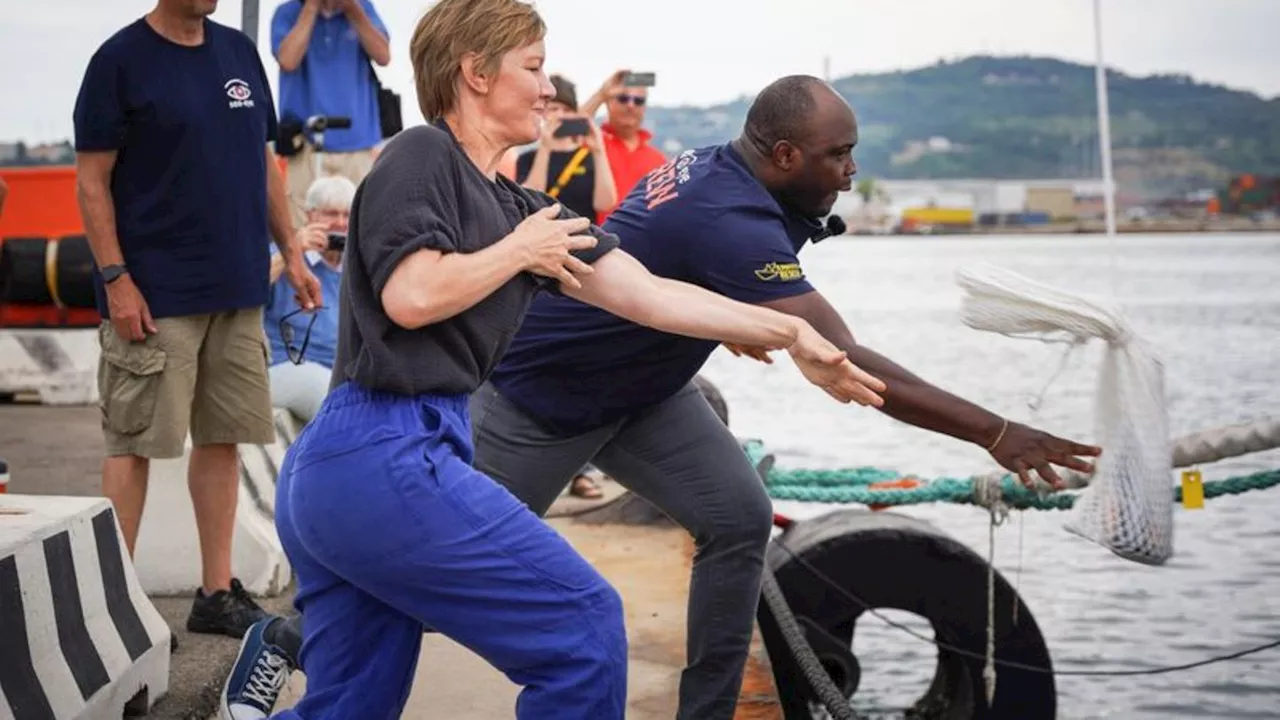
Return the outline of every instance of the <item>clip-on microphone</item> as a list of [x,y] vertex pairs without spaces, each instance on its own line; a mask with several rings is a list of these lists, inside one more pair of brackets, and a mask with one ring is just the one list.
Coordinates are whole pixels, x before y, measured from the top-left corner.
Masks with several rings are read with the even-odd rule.
[[843,235],[847,229],[846,224],[839,216],[831,215],[827,219],[825,228],[809,241],[815,244],[829,237],[839,235]]

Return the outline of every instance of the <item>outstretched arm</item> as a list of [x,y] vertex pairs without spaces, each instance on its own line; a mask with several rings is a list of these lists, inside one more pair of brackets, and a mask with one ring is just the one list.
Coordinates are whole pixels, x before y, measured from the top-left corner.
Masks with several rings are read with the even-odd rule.
[[652,275],[638,260],[620,250],[614,250],[595,262],[591,273],[580,277],[581,288],[560,287],[565,294],[639,324],[676,334],[703,339],[788,350],[808,380],[843,402],[878,405],[882,401],[876,393],[884,388],[884,383],[859,369],[800,316],[776,312],[767,308],[738,302],[690,284]]
[[986,447],[993,445],[1003,425],[1003,418],[996,414],[929,384],[909,371],[869,348],[857,344],[849,327],[821,293],[813,291],[798,296],[762,303],[767,307],[805,319],[826,338],[847,353],[853,361],[888,382],[883,411],[898,420]]
[[976,444],[987,449],[1002,466],[1019,474],[1024,484],[1031,486],[1030,470],[1035,470],[1047,483],[1061,487],[1061,480],[1049,464],[1055,464],[1083,472],[1092,472],[1091,464],[1075,456],[1097,456],[1101,449],[1058,438],[1018,423],[1009,422],[994,413],[932,385],[875,351],[857,344],[850,329],[839,314],[818,291],[762,303],[767,307],[804,319],[837,347],[844,350],[851,362],[886,382],[882,411],[898,420]]

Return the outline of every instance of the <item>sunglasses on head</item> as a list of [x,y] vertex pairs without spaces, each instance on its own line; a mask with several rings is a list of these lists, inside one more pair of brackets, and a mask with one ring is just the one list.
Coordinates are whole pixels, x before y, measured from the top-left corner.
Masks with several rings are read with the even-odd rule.
[[[289,359],[294,365],[302,365],[312,330],[318,316],[318,311],[322,310],[324,306],[320,306],[311,311],[299,308],[284,315],[279,321],[281,337],[285,345],[286,352]],[[287,322],[290,318],[303,312],[310,312],[311,316],[300,347],[295,347],[293,343],[294,339],[294,329]]]
[[620,103],[633,105],[637,107],[641,107],[645,106],[647,99],[645,96],[625,94],[620,94],[614,97]]

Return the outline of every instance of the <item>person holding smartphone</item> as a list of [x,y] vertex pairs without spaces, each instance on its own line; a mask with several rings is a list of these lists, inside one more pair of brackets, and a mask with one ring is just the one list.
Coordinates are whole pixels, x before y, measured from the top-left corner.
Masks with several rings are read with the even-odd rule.
[[662,151],[649,143],[654,137],[644,126],[649,90],[656,85],[655,72],[635,72],[625,69],[614,72],[582,105],[581,114],[592,119],[603,105],[606,109],[608,117],[601,127],[604,153],[612,167],[614,183],[617,190],[618,202],[595,215],[597,224],[603,224],[614,208],[623,201],[638,183],[649,173],[665,164],[668,160]]
[[562,76],[552,75],[550,80],[555,90],[555,97],[548,103],[544,128],[538,146],[519,155],[516,165],[516,180],[526,188],[546,193],[580,216],[591,218],[613,207],[618,199],[613,175],[599,129],[592,120],[579,112],[574,84]]

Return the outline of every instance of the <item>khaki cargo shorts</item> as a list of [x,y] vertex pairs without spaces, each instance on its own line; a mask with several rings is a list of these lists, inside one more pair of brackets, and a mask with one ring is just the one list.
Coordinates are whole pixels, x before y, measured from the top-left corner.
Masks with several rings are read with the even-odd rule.
[[100,355],[98,381],[107,456],[132,455],[149,458],[182,457],[189,430],[194,445],[223,444],[270,444],[275,439],[268,379],[269,349],[264,331],[261,307],[213,314],[155,319],[158,332],[137,343],[121,339],[107,320],[99,326]]

